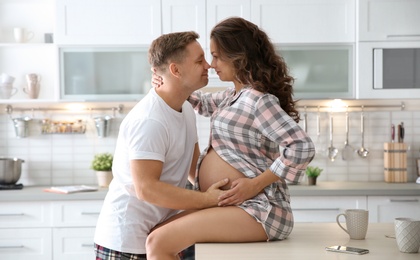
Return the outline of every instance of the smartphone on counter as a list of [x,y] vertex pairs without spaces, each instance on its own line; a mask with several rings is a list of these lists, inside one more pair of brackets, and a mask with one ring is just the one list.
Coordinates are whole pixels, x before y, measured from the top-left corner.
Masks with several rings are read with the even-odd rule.
[[324,248],[328,251],[337,252],[343,253],[354,254],[360,255],[369,253],[369,250],[367,249],[357,248],[353,247],[343,246],[337,245],[339,246],[331,246]]

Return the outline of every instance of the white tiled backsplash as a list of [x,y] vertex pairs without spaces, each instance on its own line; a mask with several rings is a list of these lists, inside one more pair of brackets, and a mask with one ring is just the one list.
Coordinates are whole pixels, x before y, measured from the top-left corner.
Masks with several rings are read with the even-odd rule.
[[[22,175],[19,183],[26,185],[61,185],[84,184],[96,184],[96,178],[90,164],[94,154],[101,152],[109,152],[113,153],[120,122],[130,108],[126,108],[123,114],[116,114],[112,122],[110,136],[103,138],[98,138],[92,116],[84,114],[76,115],[71,114],[71,118],[80,118],[87,121],[87,130],[85,134],[68,135],[64,134],[41,134],[41,124],[40,120],[46,117],[45,112],[34,112],[28,113],[33,119],[30,123],[30,135],[25,138],[16,138],[12,121],[8,114],[0,114],[0,156],[21,158],[25,161],[22,166]],[[308,132],[316,145],[317,153],[311,165],[323,168],[319,181],[384,181],[383,164],[383,142],[390,142],[390,125],[404,122],[405,130],[405,142],[409,144],[408,159],[408,177],[409,183],[415,181],[417,174],[415,159],[420,157],[420,111],[401,111],[395,108],[394,111],[365,111],[365,146],[370,152],[368,158],[364,159],[355,154],[353,159],[348,161],[342,160],[341,150],[344,146],[345,136],[345,112],[334,113],[334,146],[340,150],[335,162],[331,162],[326,155],[326,151],[329,144],[329,114],[324,111],[320,111],[320,135],[317,137],[317,111],[307,111],[307,124]],[[350,119],[349,144],[356,149],[361,147],[360,119],[361,111],[351,111],[349,115]],[[198,115],[198,128],[200,140],[200,149],[204,148],[208,141],[209,131],[209,120]],[[54,111],[54,118],[66,118],[70,116]],[[12,117],[19,117],[25,114],[21,113],[13,113]],[[305,112],[301,110],[302,117]],[[303,121],[299,124],[303,126]]]

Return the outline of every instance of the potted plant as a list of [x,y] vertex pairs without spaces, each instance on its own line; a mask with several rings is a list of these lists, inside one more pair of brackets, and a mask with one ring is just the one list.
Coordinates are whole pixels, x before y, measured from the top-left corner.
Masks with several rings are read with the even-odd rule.
[[109,153],[101,153],[95,155],[93,160],[91,164],[91,168],[96,171],[96,173],[98,181],[98,185],[101,187],[108,187],[113,177],[112,172],[113,155]]
[[308,185],[316,185],[316,180],[319,175],[320,175],[323,170],[324,169],[322,169],[318,167],[307,166],[307,167],[305,172],[308,178]]

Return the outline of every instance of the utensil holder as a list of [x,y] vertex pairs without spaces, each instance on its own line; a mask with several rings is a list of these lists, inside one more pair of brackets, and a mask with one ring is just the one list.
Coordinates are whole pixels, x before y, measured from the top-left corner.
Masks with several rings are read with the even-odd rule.
[[386,182],[407,182],[407,151],[408,145],[405,143],[384,143],[384,173]]

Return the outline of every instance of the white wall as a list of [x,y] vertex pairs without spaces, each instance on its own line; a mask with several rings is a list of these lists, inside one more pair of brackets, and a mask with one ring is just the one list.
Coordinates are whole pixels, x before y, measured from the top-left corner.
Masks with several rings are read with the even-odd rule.
[[[34,117],[30,124],[30,136],[25,138],[16,138],[13,125],[9,115],[4,113],[0,114],[0,156],[11,157],[17,157],[26,161],[23,165],[22,176],[19,182],[25,185],[55,185],[92,184],[96,183],[94,172],[90,168],[90,163],[95,153],[114,151],[119,124],[129,109],[127,108],[121,113],[116,113],[111,129],[109,138],[98,138],[91,114],[74,114],[70,115],[58,112],[26,112],[12,113],[11,117],[20,117],[26,115]],[[408,171],[409,181],[412,182],[416,179],[415,158],[420,158],[420,110],[403,111],[399,109],[371,109],[365,111],[365,145],[370,151],[368,158],[363,159],[355,155],[353,160],[344,162],[341,158],[341,150],[344,146],[345,136],[345,112],[334,113],[334,146],[340,150],[336,160],[332,163],[327,157],[325,151],[329,145],[329,113],[324,111],[320,112],[321,120],[321,135],[317,137],[316,121],[317,111],[307,110],[308,120],[308,133],[316,144],[318,153],[311,165],[325,168],[318,181],[384,181],[383,166],[383,142],[390,142],[390,123],[398,124],[403,120],[406,130],[406,141],[410,147],[408,154]],[[45,135],[41,134],[41,120],[45,118],[70,118],[81,118],[87,121],[87,130],[85,134],[79,135],[67,135],[61,134]],[[350,111],[350,127],[349,142],[355,148],[359,148],[361,144],[360,123],[360,111]],[[200,149],[204,148],[208,142],[209,132],[209,120],[198,115],[198,128],[200,139]],[[105,112],[101,114],[111,114]],[[299,123],[303,126],[303,122]]]

